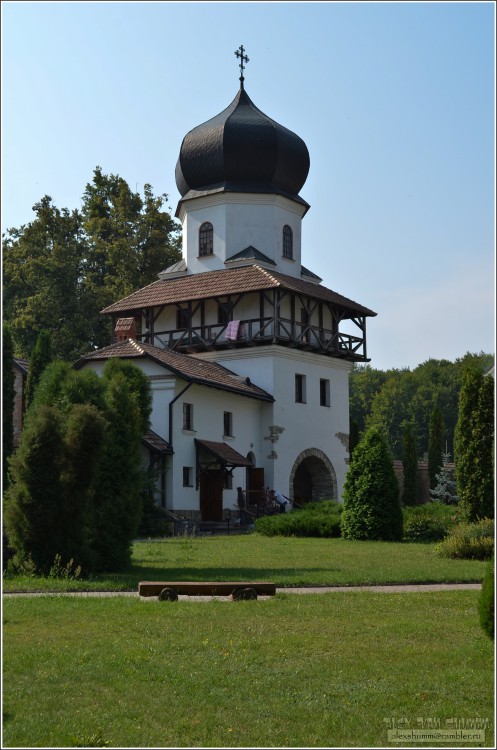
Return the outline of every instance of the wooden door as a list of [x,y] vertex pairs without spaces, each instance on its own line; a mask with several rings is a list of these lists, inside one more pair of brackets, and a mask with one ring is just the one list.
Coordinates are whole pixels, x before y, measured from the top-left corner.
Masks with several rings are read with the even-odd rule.
[[264,469],[262,468],[251,467],[247,469],[247,500],[249,504],[254,505],[261,504],[265,489],[264,482]]
[[200,509],[202,521],[222,521],[223,497],[223,485],[222,470],[209,470],[202,473],[200,477]]

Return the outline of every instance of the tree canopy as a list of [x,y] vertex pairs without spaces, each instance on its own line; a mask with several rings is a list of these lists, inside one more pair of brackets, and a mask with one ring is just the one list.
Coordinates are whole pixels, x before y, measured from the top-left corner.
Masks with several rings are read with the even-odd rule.
[[93,349],[108,345],[111,339],[110,321],[99,313],[105,306],[156,280],[158,272],[180,259],[180,227],[164,206],[168,198],[166,194],[155,196],[150,184],[144,185],[143,196],[131,190],[123,178],[114,174],[105,175],[100,167],[95,168],[92,181],[87,184],[83,194],[81,210],[56,207],[48,194],[34,205],[35,220],[18,228],[8,229],[3,238],[3,315],[11,330],[16,356],[29,357],[41,330],[50,331],[54,357],[71,361]]
[[454,455],[453,437],[458,415],[458,399],[465,373],[469,371],[486,372],[494,362],[494,355],[481,352],[477,354],[468,353],[454,361],[430,359],[413,369],[374,370],[370,365],[355,365],[350,376],[350,419],[357,423],[361,432],[366,428],[375,426],[387,436],[390,448],[395,459],[402,460],[403,426],[406,422],[412,423],[419,459],[428,453],[430,417],[434,408],[438,403],[443,419],[448,452]]

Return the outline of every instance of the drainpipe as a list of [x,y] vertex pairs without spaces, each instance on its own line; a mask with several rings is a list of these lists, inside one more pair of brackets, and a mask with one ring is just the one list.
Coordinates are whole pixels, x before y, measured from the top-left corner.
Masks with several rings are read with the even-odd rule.
[[169,404],[169,439],[168,441],[170,446],[172,447],[172,437],[173,415],[173,406],[176,401],[193,385],[193,381],[190,381],[180,393],[175,397],[172,400]]

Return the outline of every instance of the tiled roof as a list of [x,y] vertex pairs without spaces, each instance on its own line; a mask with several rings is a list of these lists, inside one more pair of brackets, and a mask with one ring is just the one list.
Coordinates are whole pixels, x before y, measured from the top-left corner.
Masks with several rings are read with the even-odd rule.
[[130,313],[135,310],[164,305],[242,293],[279,288],[307,295],[312,298],[328,302],[348,311],[353,315],[376,316],[375,312],[323,286],[262,268],[256,264],[248,267],[206,272],[173,279],[160,279],[102,310],[104,314],[125,312]]
[[106,360],[113,357],[128,359],[148,357],[185,380],[212,387],[267,401],[274,401],[273,397],[267,392],[251,383],[248,378],[244,378],[216,363],[210,362],[187,355],[155,347],[145,343],[139,343],[131,339],[122,342],[113,344],[102,349],[89,353],[76,362],[75,366],[78,370],[88,361]]
[[234,261],[243,260],[251,260],[255,259],[272,265],[276,265],[276,263],[266,255],[253,246],[251,244],[250,246],[226,259],[225,263],[229,263]]
[[222,463],[232,466],[244,466],[249,467],[253,466],[253,463],[235,450],[230,446],[225,443],[195,439],[196,445],[204,448],[221,460]]
[[142,440],[146,447],[156,453],[163,454],[169,454],[173,453],[173,450],[169,443],[158,435],[158,434],[150,430],[150,431],[145,434]]

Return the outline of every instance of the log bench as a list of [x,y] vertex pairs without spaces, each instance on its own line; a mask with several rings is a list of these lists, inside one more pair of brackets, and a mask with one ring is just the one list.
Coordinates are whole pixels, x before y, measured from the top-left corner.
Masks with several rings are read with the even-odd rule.
[[230,582],[192,582],[176,581],[172,582],[154,581],[143,581],[138,583],[138,592],[141,597],[156,597],[160,599],[175,600],[178,595],[199,596],[205,595],[214,596],[229,596],[234,600],[239,599],[256,599],[258,594],[267,595],[276,595],[276,584],[268,582],[246,582],[242,581]]

